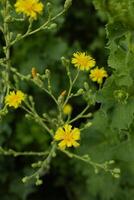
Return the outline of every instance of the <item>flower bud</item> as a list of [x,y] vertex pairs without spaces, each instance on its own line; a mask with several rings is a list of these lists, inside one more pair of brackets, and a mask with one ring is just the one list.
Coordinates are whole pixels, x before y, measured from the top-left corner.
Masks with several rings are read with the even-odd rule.
[[36,184],[35,182],[36,186],[42,185],[43,181],[41,179],[37,179]]
[[113,172],[116,173],[120,174],[121,170],[119,168],[115,168],[114,167]]
[[85,128],[89,128],[92,124],[92,122],[88,122],[85,126]]
[[46,6],[50,9],[51,7],[51,3],[49,1]]
[[50,70],[48,69],[45,70],[45,74],[48,78],[50,75]]
[[66,115],[70,115],[72,113],[72,109],[73,109],[71,105],[70,104],[66,104],[63,109],[63,113]]
[[57,25],[56,23],[52,23],[48,28],[50,31],[50,29],[54,29],[58,26]]
[[72,4],[72,0],[66,0],[64,4],[64,10],[68,10],[69,8]]
[[87,92],[89,90],[89,86],[87,82],[84,82],[84,87]]
[[37,71],[35,67],[33,67],[31,71],[32,77],[33,78],[35,78],[37,75]]
[[82,88],[78,90],[76,94],[77,95],[81,95],[85,92],[84,91]]
[[61,61],[63,66],[68,67],[69,65],[69,60],[64,57],[61,57]]
[[64,97],[66,94],[66,90],[65,90],[61,93],[61,97],[62,95]]
[[25,183],[28,181],[28,177],[24,177],[23,179],[22,177],[22,182]]

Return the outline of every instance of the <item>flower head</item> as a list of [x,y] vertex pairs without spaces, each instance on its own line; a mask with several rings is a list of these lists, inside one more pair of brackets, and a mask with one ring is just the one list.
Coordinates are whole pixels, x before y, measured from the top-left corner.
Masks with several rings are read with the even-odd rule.
[[95,69],[91,70],[91,71],[90,75],[89,75],[92,80],[93,81],[99,83],[97,84],[101,84],[103,80],[103,78],[109,77],[108,76],[108,75],[105,69],[104,68],[100,68],[100,70],[97,66]]
[[57,141],[62,141],[58,144],[59,148],[64,149],[67,147],[73,147],[71,146],[77,147],[79,146],[79,142],[78,144],[77,140],[80,140],[80,130],[77,128],[73,128],[72,130],[72,126],[67,124],[62,127],[64,128],[59,127],[55,134],[54,139]]
[[42,11],[44,6],[43,5],[40,1],[39,3],[39,0],[17,0],[15,4],[16,12],[25,14],[26,15],[29,17],[30,17],[35,20],[36,18],[37,20],[37,14],[40,14]]
[[70,104],[66,104],[63,109],[63,113],[66,115],[70,115],[72,112],[72,106]]
[[93,67],[94,67],[96,62],[95,61],[89,54],[88,56],[85,52],[81,53],[83,52],[77,52],[73,54],[72,63],[73,65],[74,63],[74,66],[81,70],[88,70]]
[[20,105],[23,100],[24,102],[25,96],[25,94],[19,90],[18,91],[14,92],[16,91],[11,91],[5,98],[5,104],[9,106],[10,107],[18,108]]

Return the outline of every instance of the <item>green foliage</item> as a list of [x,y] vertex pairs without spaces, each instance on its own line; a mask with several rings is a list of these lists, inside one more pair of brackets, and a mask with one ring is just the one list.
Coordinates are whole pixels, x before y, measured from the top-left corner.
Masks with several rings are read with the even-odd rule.
[[94,4],[99,11],[101,15],[107,17],[108,21],[106,28],[107,36],[108,40],[107,47],[109,49],[108,66],[111,68],[110,73],[112,74],[106,81],[102,89],[100,89],[96,97],[97,101],[101,104],[100,109],[95,113],[92,126],[87,133],[87,138],[83,139],[83,143],[87,141],[87,148],[80,148],[83,153],[88,147],[90,155],[97,158],[111,158],[116,160],[120,166],[122,170],[122,175],[120,181],[115,183],[111,178],[109,179],[107,175],[99,175],[95,177],[91,172],[87,172],[85,176],[88,182],[88,190],[89,192],[87,196],[79,199],[89,199],[89,196],[94,199],[111,199],[115,199],[119,200],[123,198],[131,200],[132,198],[133,192],[131,180],[133,180],[134,176],[133,167],[133,153],[134,151],[133,146],[134,140],[133,133],[134,103],[133,83],[134,85],[133,66],[134,61],[133,58],[133,26],[132,22],[133,18],[133,9],[134,11],[133,1],[119,1],[115,0],[105,1],[96,1],[94,0]]

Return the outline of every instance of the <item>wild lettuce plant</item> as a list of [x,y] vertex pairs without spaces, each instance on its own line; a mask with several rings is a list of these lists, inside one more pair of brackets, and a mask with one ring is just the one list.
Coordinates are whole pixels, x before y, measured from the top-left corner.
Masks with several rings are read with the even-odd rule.
[[[62,57],[61,62],[68,78],[67,87],[57,95],[53,91],[51,74],[54,72],[48,69],[44,70],[43,74],[38,73],[36,67],[31,68],[31,72],[26,75],[21,73],[12,63],[11,48],[22,40],[23,41],[26,37],[30,38],[35,34],[50,29],[55,28],[57,24],[56,24],[55,20],[67,12],[72,3],[72,0],[66,0],[61,11],[55,15],[52,11],[52,6],[49,2],[44,5],[40,0],[17,0],[15,4],[7,0],[0,1],[1,15],[0,29],[3,34],[5,42],[3,49],[3,55],[0,59],[1,72],[0,73],[1,77],[0,82],[1,87],[0,102],[0,114],[1,120],[13,109],[20,108],[25,111],[25,116],[27,119],[37,123],[41,127],[45,130],[45,133],[50,135],[51,139],[51,142],[48,149],[43,152],[32,152],[32,148],[30,152],[18,152],[12,149],[7,150],[1,146],[0,153],[6,156],[34,156],[39,157],[38,161],[32,164],[32,168],[36,169],[31,175],[25,176],[22,180],[24,183],[34,179],[36,185],[42,184],[41,178],[50,168],[52,159],[56,157],[58,151],[66,155],[72,159],[77,159],[86,163],[94,168],[95,173],[99,173],[100,169],[110,173],[113,177],[118,178],[120,177],[120,169],[114,166],[115,164],[114,160],[106,161],[102,163],[96,162],[88,153],[83,155],[76,154],[74,149],[79,147],[81,144],[81,136],[82,132],[92,126],[91,116],[94,120],[94,116],[90,110],[91,107],[95,105],[98,101],[99,92],[102,92],[100,99],[102,106],[107,99],[107,91],[109,91],[111,87],[111,81],[115,85],[114,76],[120,76],[117,82],[121,85],[115,89],[112,94],[112,98],[119,104],[118,108],[123,109],[125,104],[128,100],[129,97],[128,92],[122,85],[124,78],[126,81],[126,75],[118,73],[116,73],[111,76],[104,67],[98,67],[96,59],[92,57],[89,53],[76,50],[71,58]],[[36,86],[51,98],[55,104],[56,112],[53,114],[45,113],[39,114],[34,101],[34,97],[19,88],[19,82],[21,81]],[[81,96],[86,105],[84,109],[76,116],[72,117],[73,108],[70,103],[70,99],[75,98]],[[18,22],[23,24],[28,22],[27,31],[24,33],[17,32],[16,30],[12,30],[12,24]],[[116,57],[116,51],[111,51],[109,63],[115,69],[118,63],[119,73],[120,71],[120,66]],[[87,81],[82,84],[80,88],[76,91],[74,87],[78,82],[81,77],[81,73],[84,73],[84,70],[87,74]],[[36,27],[36,22],[41,16],[43,12],[46,12],[46,16],[44,17],[43,22],[39,27]],[[96,88],[93,92],[90,88],[89,79],[98,86]],[[109,48],[118,48],[113,38]],[[128,54],[127,52],[125,63],[128,65],[130,53],[130,49]],[[74,126],[77,121],[84,118],[84,123],[79,123],[78,127]],[[131,36],[129,32],[125,37],[125,41],[131,40]],[[129,87],[132,82],[131,78],[128,74]],[[125,56],[122,51],[119,53],[123,60]],[[71,68],[74,68],[74,74],[71,73]],[[125,45],[124,43],[120,43],[121,47]],[[125,70],[129,73],[127,66]],[[105,79],[108,79],[105,84],[104,86]],[[106,98],[103,97],[106,93]],[[111,58],[114,56],[115,59]],[[108,103],[109,106],[112,105]]]

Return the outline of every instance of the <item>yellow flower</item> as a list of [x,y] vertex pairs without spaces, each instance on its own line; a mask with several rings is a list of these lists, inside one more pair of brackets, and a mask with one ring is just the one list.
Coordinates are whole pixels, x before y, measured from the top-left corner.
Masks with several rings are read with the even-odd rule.
[[72,106],[70,104],[66,104],[63,109],[63,113],[66,115],[70,115],[72,112]]
[[105,69],[104,68],[100,68],[100,70],[97,66],[95,69],[91,70],[91,71],[90,75],[89,75],[92,80],[93,81],[99,83],[97,84],[101,84],[103,80],[103,78],[109,77],[108,76],[108,75]]
[[81,53],[83,52],[77,52],[73,54],[74,57],[72,59],[72,64],[74,64],[74,66],[81,70],[88,70],[93,67],[94,67],[96,62],[95,61],[89,54],[88,56],[85,52]]
[[18,91],[17,90],[15,94],[15,91],[11,91],[5,98],[5,104],[9,106],[10,107],[18,108],[22,101],[24,101],[25,97],[25,94],[19,90]]
[[16,12],[25,14],[26,15],[29,17],[30,17],[36,20],[37,18],[37,14],[39,14],[43,11],[43,7],[44,7],[42,3],[40,2],[38,1],[40,0],[17,0],[15,4]]
[[79,142],[78,144],[77,140],[80,140],[80,130],[77,128],[73,128],[72,130],[72,126],[67,124],[62,127],[64,128],[59,127],[55,134],[54,139],[57,141],[61,141],[58,145],[60,149],[65,149],[67,147],[73,147],[71,146],[77,147],[79,146]]

